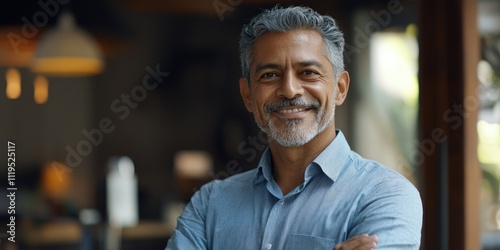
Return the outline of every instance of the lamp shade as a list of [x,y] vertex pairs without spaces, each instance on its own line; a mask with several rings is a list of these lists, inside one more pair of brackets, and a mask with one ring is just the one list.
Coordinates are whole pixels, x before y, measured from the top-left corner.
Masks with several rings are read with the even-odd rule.
[[97,74],[103,71],[104,65],[103,59],[99,48],[92,36],[80,28],[76,27],[73,15],[69,11],[61,14],[57,27],[45,33],[40,39],[31,67],[32,71],[39,74],[57,76],[84,76]]

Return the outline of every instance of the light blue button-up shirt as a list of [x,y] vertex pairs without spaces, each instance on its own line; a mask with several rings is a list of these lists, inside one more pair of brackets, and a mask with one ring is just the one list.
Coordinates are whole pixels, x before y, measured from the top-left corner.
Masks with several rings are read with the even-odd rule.
[[324,249],[332,250],[336,244],[343,242],[352,237],[363,234],[375,234],[379,237],[377,249],[419,249],[422,221],[422,206],[419,192],[409,181],[396,172],[376,162],[364,159],[351,150],[343,134],[337,130],[337,137],[306,169],[303,183],[284,196],[273,177],[271,154],[269,148],[265,151],[256,169],[221,180],[215,180],[205,185],[194,195],[181,216],[166,249],[203,249],[232,250],[281,249],[285,250]]

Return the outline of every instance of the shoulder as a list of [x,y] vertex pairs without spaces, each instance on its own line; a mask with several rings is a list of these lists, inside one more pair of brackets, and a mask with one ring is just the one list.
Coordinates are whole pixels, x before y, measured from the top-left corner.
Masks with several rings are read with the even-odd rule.
[[353,152],[351,158],[353,166],[360,177],[360,181],[364,183],[364,198],[362,203],[367,204],[373,203],[382,205],[380,206],[386,208],[392,207],[392,212],[401,213],[412,213],[418,217],[422,212],[422,204],[420,194],[415,185],[402,175],[394,170],[376,161],[366,159]]
[[229,186],[247,184],[252,183],[258,171],[258,169],[253,169],[248,171],[231,176],[221,180],[216,180],[212,181],[213,185],[219,187]]
[[356,152],[351,153],[346,173],[344,174],[343,181],[358,191],[360,204],[379,204],[381,209],[392,207],[392,211],[398,213],[406,213],[410,211],[416,215],[422,214],[422,203],[419,191],[412,182],[396,171],[376,161],[366,159],[360,156]]
[[226,211],[227,207],[231,207],[237,203],[241,203],[244,201],[251,200],[254,188],[254,179],[257,170],[252,170],[242,173],[220,180],[219,179],[211,181],[200,188],[192,197],[190,203],[197,207],[202,207],[206,212],[211,211]]
[[200,191],[207,194],[213,194],[219,192],[227,192],[231,190],[238,190],[242,188],[246,188],[253,183],[255,177],[257,173],[258,169],[253,169],[248,171],[231,176],[221,180],[219,179],[213,180],[206,184],[202,186]]
[[372,187],[395,187],[402,188],[409,191],[419,193],[414,184],[401,174],[394,170],[376,161],[367,159],[362,157],[356,153],[352,151],[350,155],[350,169],[355,168],[354,172],[359,176],[363,178],[363,180],[375,186]]

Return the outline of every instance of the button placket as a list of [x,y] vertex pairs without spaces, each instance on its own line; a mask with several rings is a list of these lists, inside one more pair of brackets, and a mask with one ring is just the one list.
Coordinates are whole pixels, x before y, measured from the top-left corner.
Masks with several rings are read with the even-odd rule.
[[268,218],[264,232],[264,235],[262,243],[262,248],[260,249],[264,249],[268,250],[272,249],[273,244],[273,239],[275,238],[276,228],[277,225],[279,221],[281,209],[282,209],[284,203],[284,199],[282,199],[275,203],[275,204],[271,210],[269,215]]

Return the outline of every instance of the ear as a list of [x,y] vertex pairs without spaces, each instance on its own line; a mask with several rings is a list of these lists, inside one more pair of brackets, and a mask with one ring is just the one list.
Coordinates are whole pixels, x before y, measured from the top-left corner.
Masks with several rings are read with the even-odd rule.
[[346,99],[350,82],[350,77],[348,72],[344,70],[340,74],[337,81],[337,92],[335,98],[335,104],[337,105],[341,105],[344,101]]
[[249,112],[253,112],[252,102],[251,97],[249,86],[245,78],[241,77],[239,81],[240,87],[240,93],[241,95],[246,108]]

